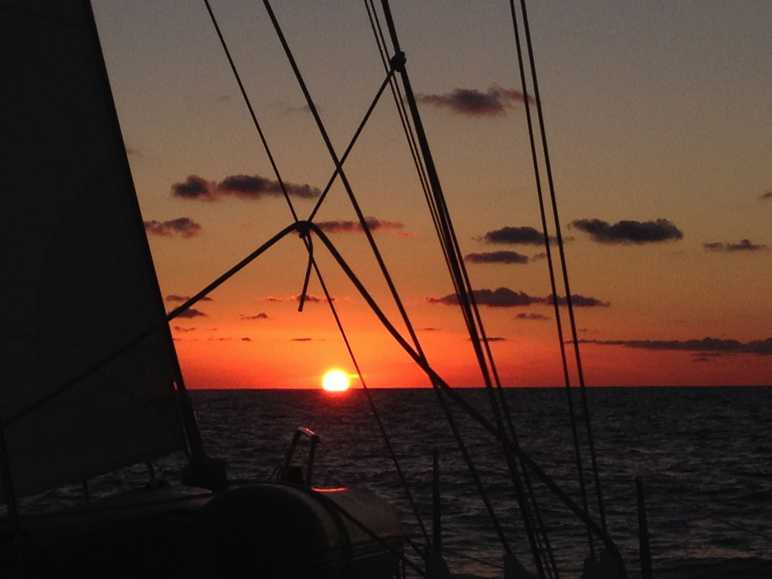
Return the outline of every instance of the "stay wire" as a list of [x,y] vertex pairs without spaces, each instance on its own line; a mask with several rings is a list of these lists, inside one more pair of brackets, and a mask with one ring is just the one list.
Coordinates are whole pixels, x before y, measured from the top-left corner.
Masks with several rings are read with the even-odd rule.
[[[441,230],[439,211],[429,190],[428,181],[415,142],[398,83],[393,83],[392,92],[395,102],[417,172],[433,221],[448,269],[452,273],[451,256],[448,246],[447,237],[442,235]],[[365,5],[376,42],[384,67],[388,61],[386,53],[386,43],[378,15],[372,1],[365,0]],[[450,410],[446,408],[446,415],[451,425],[459,445],[464,445],[458,432]],[[457,294],[462,292],[463,288],[459,287],[457,276],[450,275]],[[474,323],[469,319],[467,310],[462,310],[467,324]],[[441,393],[438,389],[438,396],[445,409],[444,400]],[[488,500],[483,491],[480,492],[484,501]]]
[[[312,267],[325,294],[327,301],[347,350],[359,377],[391,459],[394,464],[407,498],[426,541],[429,541],[426,527],[398,460],[382,420],[367,387],[358,363],[320,269],[313,255],[313,248],[310,236],[302,236],[309,255],[309,261],[304,282],[299,309],[302,309]],[[204,0],[209,15],[249,113],[272,167],[273,171],[295,223],[300,221],[267,140],[263,132],[220,27],[209,1]],[[331,177],[312,214],[311,219],[319,207],[330,188],[343,163],[348,156],[367,122],[386,86],[394,73],[390,70],[381,85],[353,136],[338,167]]]
[[[262,0],[266,9],[305,98],[330,155],[340,176],[342,182],[377,261],[388,286],[422,362],[426,363],[426,358],[412,324],[408,316],[398,292],[363,214],[339,159],[315,104],[312,98],[279,23],[269,1]],[[507,552],[511,552],[505,536],[496,518],[489,500],[486,500],[486,506],[493,517],[500,538]],[[467,464],[474,465],[462,440],[459,444]],[[482,483],[476,470],[470,465],[470,471],[478,487],[484,490]]]
[[[547,177],[559,251],[563,282],[566,292],[566,301],[569,317],[574,351],[586,429],[601,522],[604,532],[608,532],[602,488],[599,473],[587,398],[585,380],[573,305],[563,239],[562,236],[554,182],[542,104],[540,94],[532,40],[526,4],[526,0],[520,0],[527,48],[536,104]],[[558,302],[558,296],[554,295],[554,300]]]
[[[493,394],[489,363],[495,367],[485,331],[479,314],[466,270],[461,257],[460,248],[453,227],[437,173],[406,70],[403,64],[400,72],[406,95],[413,119],[417,136],[427,173],[439,212],[441,230],[448,250],[451,273],[459,290],[457,294],[458,300],[461,304],[481,371],[485,380],[501,441],[506,440],[501,419],[500,410]],[[503,448],[516,490],[534,559],[541,576],[544,575],[539,553],[532,530],[530,520],[517,466],[511,459],[511,454]],[[402,54],[395,28],[387,0],[382,0],[382,6],[395,54]],[[484,348],[480,346],[481,336]]]
[[[544,196],[538,155],[536,147],[535,134],[530,109],[530,100],[522,54],[522,45],[514,0],[510,0],[510,8],[516,49],[519,74],[523,96],[524,108],[528,131],[530,148],[545,249],[548,267],[549,280],[553,299],[553,306],[556,323],[558,342],[570,420],[574,450],[574,455],[580,487],[581,498],[584,509],[588,512],[588,502],[580,443],[572,392],[570,375],[565,347],[565,341],[559,304],[557,286],[554,270],[554,265],[545,208]],[[592,534],[587,528],[587,537],[590,553],[594,558],[594,543]]]

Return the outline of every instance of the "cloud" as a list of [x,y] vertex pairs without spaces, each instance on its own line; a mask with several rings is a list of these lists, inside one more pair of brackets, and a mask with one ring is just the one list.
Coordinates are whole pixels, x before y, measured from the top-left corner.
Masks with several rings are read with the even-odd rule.
[[290,341],[295,342],[309,342],[313,340],[311,337],[298,337],[296,338],[291,338]]
[[[236,174],[227,176],[217,184],[208,181],[197,175],[190,175],[182,182],[173,184],[171,188],[172,196],[189,200],[214,201],[227,196],[232,196],[242,199],[254,200],[266,197],[277,197],[283,195],[282,189],[278,181],[257,175]],[[318,197],[321,193],[319,189],[310,185],[283,182],[288,194],[295,197],[307,199]]]
[[[546,297],[531,296],[524,292],[514,291],[505,287],[500,287],[495,290],[485,289],[474,290],[473,294],[478,305],[483,306],[504,308],[526,306],[534,304],[547,305],[554,303],[551,295]],[[589,297],[578,294],[572,294],[572,302],[575,307],[607,307],[611,304],[593,297]],[[428,297],[427,302],[446,305],[458,305],[458,297],[456,293],[440,297]],[[566,305],[566,299],[562,296],[558,298],[558,305]]]
[[480,240],[486,243],[493,244],[509,244],[542,245],[544,242],[544,237],[542,232],[530,226],[507,226],[493,231],[486,232]]
[[640,244],[679,240],[683,238],[683,233],[673,223],[666,219],[659,219],[652,221],[623,220],[613,224],[599,219],[581,219],[573,221],[571,225],[584,232],[589,234],[593,241],[609,244]]
[[490,343],[495,342],[501,342],[509,340],[505,337],[495,336],[490,336],[483,340],[486,341]]
[[[584,296],[580,294],[571,294],[573,307],[610,307],[610,302],[605,302],[593,297]],[[567,305],[567,300],[565,296],[558,296],[558,304],[562,306]],[[551,305],[554,303],[554,299],[553,295],[549,295],[543,302]]]
[[240,317],[241,320],[262,320],[269,319],[268,313],[260,312],[258,313],[253,315],[245,314],[241,314]]
[[[230,175],[217,184],[217,195],[233,195],[245,199],[257,199],[267,196],[279,196],[283,195],[280,184],[276,181],[257,175]],[[283,182],[288,194],[295,197],[307,199],[318,197],[321,193],[319,189],[306,184],[297,184],[289,182]]]
[[715,252],[725,252],[729,253],[738,252],[746,252],[765,251],[769,249],[767,245],[761,244],[754,244],[748,239],[743,239],[736,243],[710,242],[703,243],[704,250]]
[[546,252],[540,252],[534,255],[529,258],[533,261],[539,260],[546,259],[547,256]]
[[208,315],[194,308],[188,308],[177,315],[176,317],[181,318],[188,318],[205,317]]
[[527,256],[521,254],[513,251],[496,251],[492,252],[472,253],[465,255],[465,260],[471,263],[486,264],[496,263],[513,264],[523,264],[528,263],[529,260]]
[[178,332],[191,332],[196,330],[196,328],[187,328],[180,326],[175,326],[177,325],[173,326],[173,329]]
[[440,331],[440,329],[435,327],[422,327],[424,328],[419,328],[419,331],[428,332],[435,332]]
[[581,340],[582,343],[611,346],[621,346],[629,348],[663,351],[675,351],[698,352],[703,356],[730,354],[753,354],[763,356],[772,356],[772,336],[762,340],[756,340],[745,342],[733,339],[723,339],[706,337],[701,339],[677,340]]
[[500,116],[505,114],[517,104],[524,102],[525,98],[521,92],[493,85],[486,92],[476,89],[457,88],[448,93],[440,94],[426,94],[418,95],[418,99],[421,103],[431,106],[448,109],[452,112],[473,117],[492,116]]
[[295,105],[283,104],[281,107],[282,113],[286,115],[290,115],[298,113],[310,113],[310,107],[306,104],[299,105]]
[[763,201],[767,201],[772,200],[772,190],[770,190],[760,195],[759,199]]
[[[190,299],[191,296],[174,294],[168,294],[165,299],[170,302],[184,302]],[[206,296],[202,298],[199,300],[205,302],[210,302],[215,301],[210,297]]]
[[[359,233],[364,231],[359,221],[348,221],[334,220],[332,221],[325,221],[317,222],[316,225],[322,230],[329,233]],[[404,224],[400,222],[383,220],[373,217],[366,217],[365,220],[369,230],[373,232],[380,231],[402,231],[404,228]]]
[[202,226],[186,216],[161,222],[156,220],[144,221],[144,225],[145,229],[148,234],[166,237],[179,236],[185,238],[190,238],[199,234],[202,229]]
[[212,188],[213,190],[213,185],[201,177],[196,175],[190,175],[182,182],[173,184],[171,188],[171,192],[173,196],[185,199],[213,200]]
[[143,157],[141,150],[131,147],[127,146],[126,148],[126,152],[127,156],[132,157],[136,157],[138,158]]
[[251,338],[247,337],[243,337],[242,336],[241,341],[247,342],[251,342],[252,341]]
[[[287,296],[286,297],[276,296],[268,296],[262,299],[268,302],[272,303],[293,302],[300,302],[300,295]],[[305,299],[305,303],[316,303],[327,302],[326,298],[307,293]],[[333,302],[337,299],[333,297],[332,300]]]
[[[474,290],[473,294],[478,305],[493,307],[509,307],[526,306],[535,303],[539,303],[539,298],[535,298],[523,292],[517,292],[505,287],[501,287],[495,290],[485,289]],[[457,294],[451,294],[441,297],[431,297],[427,298],[427,302],[447,305],[455,305],[459,303]]]
[[520,313],[515,316],[515,318],[520,320],[539,321],[549,320],[551,317],[537,313],[533,313],[527,312],[529,313]]

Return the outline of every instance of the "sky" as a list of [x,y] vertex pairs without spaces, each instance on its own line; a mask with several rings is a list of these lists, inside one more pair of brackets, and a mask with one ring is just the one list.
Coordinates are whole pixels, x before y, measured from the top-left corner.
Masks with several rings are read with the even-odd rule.
[[[576,312],[588,385],[769,385],[772,381],[772,100],[772,4],[766,1],[575,2],[532,1],[529,11],[573,295],[581,296]],[[93,8],[157,273],[169,311],[292,221],[202,2],[99,0]],[[504,384],[510,386],[550,386],[563,384],[543,246],[531,241],[541,230],[508,2],[392,1],[392,8],[419,107]],[[189,388],[315,388],[328,367],[353,368],[315,278],[303,313],[296,311],[308,257],[295,236],[284,240],[171,326]],[[482,383],[428,212],[390,94],[385,93],[346,164],[346,171],[432,364],[453,386],[473,386]],[[266,137],[300,214],[307,215],[334,168],[261,2],[219,0],[212,3]],[[284,1],[273,6],[339,155],[343,151],[384,76],[363,3]],[[332,259],[319,247],[315,252],[369,387],[427,386],[426,377],[386,333]],[[337,181],[316,218],[401,331],[396,309],[360,230],[348,224],[357,218]]]

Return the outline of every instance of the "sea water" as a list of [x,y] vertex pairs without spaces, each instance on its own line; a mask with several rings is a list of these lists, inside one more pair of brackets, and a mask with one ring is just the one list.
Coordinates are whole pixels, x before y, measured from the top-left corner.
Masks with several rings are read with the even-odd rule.
[[[639,476],[643,482],[655,570],[692,560],[770,557],[772,547],[772,388],[591,388],[587,392],[598,467],[609,530],[633,570],[638,567],[638,515],[634,480]],[[406,531],[418,543],[425,542],[362,391],[352,390],[342,394],[306,390],[302,391],[201,391],[193,393],[198,416],[210,454],[228,459],[230,476],[242,479],[266,479],[281,462],[295,427],[307,426],[322,436],[314,467],[314,485],[366,487],[399,507]],[[446,556],[455,571],[482,576],[501,576],[503,548],[433,391],[397,389],[370,391],[430,535],[431,531],[432,451],[439,450],[442,503],[442,529]],[[581,500],[565,390],[557,389],[507,389],[507,397],[522,448],[580,505]],[[528,567],[532,564],[508,469],[496,441],[453,403],[449,405],[512,549]],[[532,476],[533,489],[563,577],[576,575],[590,549],[584,528],[562,503]],[[577,424],[581,436],[588,499],[594,518],[599,519],[584,421]],[[466,388],[459,394],[493,420],[486,391]],[[578,395],[574,406],[581,407]]]
[[[765,577],[772,566],[750,566],[754,571],[737,571],[743,560],[772,559],[772,388],[765,388],[591,388],[587,393],[609,533],[620,547],[632,575],[639,569],[635,477],[643,480],[655,577]],[[335,395],[318,390],[269,390],[193,391],[192,396],[208,454],[226,459],[231,479],[267,481],[283,459],[293,432],[299,426],[307,426],[321,436],[313,471],[313,485],[365,487],[394,504],[401,512],[404,531],[419,545],[426,543],[387,451],[363,391],[354,389]],[[432,507],[432,452],[439,451],[444,553],[453,571],[479,577],[502,577],[503,548],[433,390],[392,389],[370,391],[430,536]],[[564,389],[507,389],[506,394],[522,447],[578,505],[582,501]],[[527,567],[533,566],[507,467],[497,442],[452,402],[451,411],[483,482],[508,543]],[[578,577],[590,548],[583,525],[548,489],[532,476],[531,481],[562,577]],[[129,488],[148,479],[145,467],[141,465],[89,480],[91,497],[99,497]],[[53,503],[65,507],[83,502],[83,488],[78,484],[23,501],[25,512]],[[590,512],[599,521],[596,490],[592,482],[585,422],[578,421]],[[480,389],[457,390],[466,401],[493,420],[486,391]],[[172,482],[178,480],[182,457],[159,460],[155,469]],[[689,569],[699,562],[711,561],[711,574]],[[406,548],[406,554],[416,560],[414,550]],[[305,457],[301,451],[296,460],[303,465]]]

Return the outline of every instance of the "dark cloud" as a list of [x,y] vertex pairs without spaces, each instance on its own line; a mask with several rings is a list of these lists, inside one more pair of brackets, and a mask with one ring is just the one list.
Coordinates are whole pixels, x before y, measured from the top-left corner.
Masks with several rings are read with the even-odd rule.
[[295,342],[309,342],[313,340],[311,337],[299,337],[297,338],[291,338],[290,341]]
[[772,356],[772,337],[764,339],[745,342],[733,339],[723,339],[707,337],[701,339],[681,340],[581,340],[582,343],[613,346],[621,346],[630,348],[663,351],[675,351],[698,352],[703,356],[731,354],[752,354],[764,356]]
[[715,252],[726,252],[730,253],[735,252],[746,252],[765,251],[769,249],[767,245],[761,244],[754,244],[748,239],[743,239],[736,243],[710,242],[703,243],[704,250]]
[[772,190],[770,190],[760,195],[759,199],[763,201],[767,201],[772,200]]
[[171,188],[171,192],[173,196],[185,199],[208,200],[213,200],[213,185],[201,177],[196,175],[190,175],[182,182],[173,184]]
[[161,222],[156,220],[144,221],[144,225],[145,229],[148,234],[161,236],[165,237],[178,236],[185,238],[190,238],[199,234],[202,229],[202,226],[186,216],[178,218]]
[[465,256],[465,260],[471,263],[486,264],[498,263],[509,264],[523,264],[528,263],[529,260],[527,256],[521,254],[513,251],[496,251],[492,252],[470,253]]
[[173,329],[178,332],[184,332],[182,333],[188,332],[192,332],[196,330],[196,328],[187,328],[180,326],[175,326],[177,325],[173,326]]
[[549,320],[550,317],[540,314],[527,312],[529,313],[520,313],[515,316],[515,318],[521,320],[536,321],[540,321]]
[[[594,297],[584,296],[580,294],[571,294],[573,307],[609,307],[611,302],[605,302]],[[562,306],[567,305],[567,300],[565,296],[558,296],[558,304]],[[551,305],[554,303],[554,299],[553,295],[549,295],[543,302]]]
[[241,341],[247,342],[251,342],[252,341],[251,338],[247,337],[243,337],[242,336]]
[[495,342],[500,342],[507,341],[507,337],[493,336],[489,336],[483,341],[486,341],[490,343]]
[[[494,290],[486,289],[474,290],[474,296],[478,305],[493,307],[517,307],[535,304],[547,305],[553,303],[552,295],[545,297],[531,296],[524,292],[514,291],[505,287],[501,287]],[[575,307],[608,307],[611,303],[602,301],[596,298],[584,296],[579,294],[572,294],[572,302]],[[447,305],[458,305],[458,297],[455,293],[440,297],[428,297],[427,302]],[[562,295],[558,300],[558,305],[566,305],[566,299]]]
[[513,244],[536,245],[542,245],[544,241],[543,233],[533,227],[527,226],[518,227],[516,226],[505,226],[505,227],[485,233],[480,240],[486,243],[495,244]]
[[[217,195],[232,195],[246,199],[257,199],[267,196],[279,196],[283,195],[280,184],[276,181],[257,175],[230,175],[217,184]],[[297,184],[289,182],[283,182],[288,194],[295,197],[307,199],[318,197],[321,193],[319,189],[306,184]]]
[[419,328],[419,331],[428,332],[435,332],[440,331],[440,329],[435,327],[422,327],[424,328]]
[[[173,184],[171,190],[172,195],[183,199],[205,201],[213,201],[226,196],[234,196],[239,198],[252,200],[267,197],[275,197],[283,195],[281,187],[277,181],[258,175],[250,175],[239,174],[228,176],[216,184],[195,175],[188,176],[185,181]],[[318,197],[321,193],[319,189],[307,184],[297,184],[289,182],[283,182],[288,194],[295,197],[307,199]]]
[[[190,296],[174,294],[168,294],[165,299],[170,302],[184,302],[190,299]],[[206,296],[202,298],[199,300],[205,302],[210,302],[215,301],[210,297]]]
[[240,317],[241,320],[262,320],[269,319],[268,314],[264,312],[260,312],[253,315],[245,314],[241,314]]
[[466,89],[458,88],[448,93],[440,94],[426,94],[418,95],[418,99],[421,103],[440,108],[446,108],[456,113],[469,116],[497,116],[504,115],[517,104],[524,102],[525,98],[521,92],[493,85],[486,92],[476,89]]
[[188,318],[205,317],[208,315],[194,308],[189,308],[180,313],[175,317],[182,318]]
[[[512,307],[525,306],[540,302],[541,298],[537,298],[529,295],[523,292],[517,292],[505,287],[501,287],[495,290],[485,289],[474,290],[473,294],[478,305],[493,307]],[[458,304],[458,298],[457,294],[451,294],[441,297],[430,297],[426,299],[430,303],[435,303],[447,305],[454,305]]]
[[623,220],[613,224],[602,220],[594,219],[581,219],[573,221],[571,225],[584,232],[589,234],[593,240],[600,243],[615,244],[640,244],[678,240],[683,239],[683,234],[673,223],[666,219],[659,219],[652,221]]
[[[334,220],[332,221],[325,221],[317,222],[316,225],[322,230],[329,233],[358,233],[364,231],[359,221],[346,221]],[[366,217],[365,220],[369,230],[373,232],[380,231],[402,231],[404,228],[404,224],[400,222],[383,220],[373,217]]]
[[542,252],[535,254],[529,258],[533,261],[539,260],[546,259],[547,255],[546,252]]

